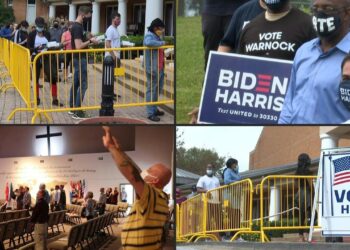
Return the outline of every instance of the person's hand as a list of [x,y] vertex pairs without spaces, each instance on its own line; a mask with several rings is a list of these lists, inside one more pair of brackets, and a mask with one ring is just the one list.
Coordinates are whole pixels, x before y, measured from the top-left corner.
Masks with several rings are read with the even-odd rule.
[[197,124],[199,109],[200,108],[195,108],[190,112],[189,111],[188,116],[190,116],[190,120],[189,124]]
[[102,137],[104,146],[109,150],[114,148],[119,150],[120,148],[118,143],[115,137],[110,135],[110,128],[107,126],[103,126],[104,132],[105,130],[105,135]]
[[97,39],[93,37],[93,38],[90,39],[90,41],[94,44],[98,44],[99,43]]

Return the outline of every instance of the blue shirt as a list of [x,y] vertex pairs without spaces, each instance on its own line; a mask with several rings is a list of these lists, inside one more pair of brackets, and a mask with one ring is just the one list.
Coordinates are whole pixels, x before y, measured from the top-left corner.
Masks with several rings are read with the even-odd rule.
[[227,185],[236,181],[242,180],[241,179],[241,177],[238,172],[235,171],[230,168],[226,168],[224,171],[224,184]]
[[341,62],[350,49],[350,33],[348,33],[335,47],[324,53],[321,48],[319,38],[314,39],[302,45],[298,50],[295,57],[292,69],[289,85],[281,114],[280,113],[279,124],[308,124],[312,123],[321,124],[337,124],[342,123],[350,119],[350,113],[342,103],[339,97],[339,85],[341,81]]

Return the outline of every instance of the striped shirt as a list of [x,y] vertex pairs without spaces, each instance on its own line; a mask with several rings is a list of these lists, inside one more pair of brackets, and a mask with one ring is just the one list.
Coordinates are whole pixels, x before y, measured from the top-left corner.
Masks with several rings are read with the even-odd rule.
[[121,238],[122,244],[124,250],[156,250],[162,248],[162,242],[161,242],[164,226],[168,217],[169,212],[167,195],[162,191],[147,184],[145,184],[142,196],[134,204],[123,227]]

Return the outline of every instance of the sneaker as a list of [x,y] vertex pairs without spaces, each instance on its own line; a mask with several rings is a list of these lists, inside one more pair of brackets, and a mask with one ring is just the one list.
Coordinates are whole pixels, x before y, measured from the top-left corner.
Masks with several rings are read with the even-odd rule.
[[246,240],[244,240],[244,239],[240,237],[241,238],[239,238],[234,241],[239,242],[246,242]]
[[154,122],[159,122],[160,120],[161,119],[157,116],[155,115],[151,115],[147,117],[149,118],[148,119]]
[[163,116],[164,114],[164,112],[157,109],[157,110],[154,115],[159,116]]
[[59,99],[55,99],[52,101],[52,105],[54,106],[63,107],[64,105],[57,100]]
[[72,73],[69,73],[68,76],[68,78],[72,78],[73,74],[72,76]]
[[74,115],[76,113],[73,111],[68,111],[69,116],[70,115]]
[[86,113],[85,111],[77,111],[72,117],[72,118],[77,120],[81,120],[89,118],[89,117]]

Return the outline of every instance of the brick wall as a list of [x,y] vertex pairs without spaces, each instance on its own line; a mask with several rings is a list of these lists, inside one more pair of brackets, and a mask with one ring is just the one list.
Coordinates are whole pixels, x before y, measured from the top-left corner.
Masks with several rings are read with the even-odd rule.
[[[26,19],[27,7],[27,1],[23,0],[13,0],[13,6],[14,14],[16,19],[16,23],[18,23]],[[42,16],[46,21],[48,18],[48,5],[41,2],[43,1],[39,0],[37,1],[36,2],[36,16]]]
[[[266,126],[263,130],[256,146],[255,150],[250,153],[250,170],[275,167],[278,166],[296,162],[297,158],[300,153],[308,153],[312,159],[319,157],[321,144],[320,137],[320,130],[318,126],[300,126],[278,127]],[[339,146],[350,146],[350,140],[346,139],[341,139],[339,142]]]

